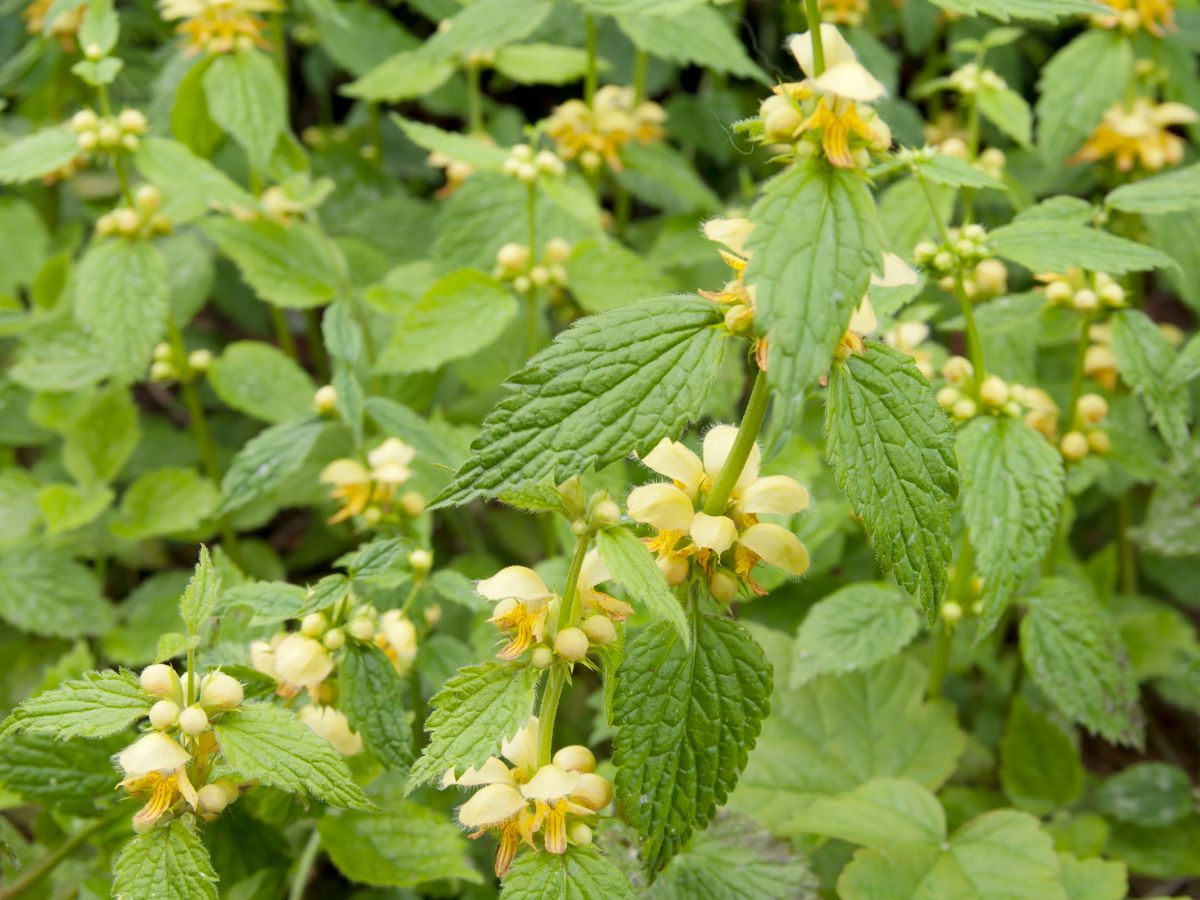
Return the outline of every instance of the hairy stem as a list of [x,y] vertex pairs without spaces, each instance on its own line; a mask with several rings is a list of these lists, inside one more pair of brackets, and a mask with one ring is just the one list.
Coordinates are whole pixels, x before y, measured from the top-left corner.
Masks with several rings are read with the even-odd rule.
[[597,31],[594,16],[588,15],[586,19],[586,42],[587,58],[584,87],[584,98],[589,108],[594,107],[594,100],[597,87]]
[[818,0],[806,0],[806,16],[809,30],[812,35],[814,72],[818,78],[825,70],[825,60],[821,30],[821,21],[818,6]]
[[[556,659],[550,670],[539,708],[539,728],[538,767],[549,764],[552,756],[554,726],[559,703],[566,678],[566,662]],[[569,567],[566,584],[560,604],[556,631],[569,627],[579,614],[580,601],[577,586],[584,559],[590,546],[590,535],[582,535],[578,540]]]
[[721,471],[705,504],[704,513],[715,516],[723,514],[734,486],[740,476],[761,429],[769,401],[769,390],[766,372],[759,370],[730,454]]
[[312,870],[319,852],[321,839],[319,831],[314,825],[312,832],[297,862],[295,871],[291,880],[288,896],[288,900],[302,900],[309,882]]

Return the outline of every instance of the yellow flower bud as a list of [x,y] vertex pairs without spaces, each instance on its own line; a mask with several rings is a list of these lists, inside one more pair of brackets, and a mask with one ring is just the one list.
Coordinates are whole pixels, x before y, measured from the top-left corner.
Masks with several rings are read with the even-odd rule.
[[553,238],[547,242],[543,250],[543,257],[544,261],[551,264],[562,263],[566,261],[569,257],[571,252],[571,246],[567,241],[562,238]]
[[208,730],[209,724],[208,716],[201,707],[193,705],[180,712],[178,718],[179,727],[184,734],[191,736],[197,736]]
[[213,355],[211,351],[202,348],[191,352],[188,356],[187,361],[188,368],[195,372],[202,373],[207,372],[213,361]]
[[328,626],[328,622],[325,616],[320,613],[312,613],[305,616],[302,620],[300,630],[302,634],[311,637],[316,637],[323,633]]
[[154,213],[160,208],[161,202],[161,193],[155,186],[148,184],[140,185],[135,193],[135,204],[145,213]]
[[574,771],[582,773],[593,773],[597,764],[594,755],[590,749],[582,745],[571,745],[562,748],[553,755],[552,763],[559,768],[567,772]]
[[236,679],[225,673],[218,671],[210,674],[204,678],[201,684],[201,702],[206,705],[220,709],[231,709],[239,705],[244,700],[244,690],[241,683]]
[[1100,430],[1094,430],[1089,433],[1087,437],[1089,448],[1097,454],[1105,455],[1110,451],[1112,446],[1110,437],[1107,432]]
[[142,688],[150,695],[165,698],[175,693],[179,685],[178,676],[170,666],[161,663],[148,666],[142,670],[139,680]]
[[1074,293],[1072,302],[1073,308],[1079,312],[1093,312],[1099,308],[1099,301],[1097,295],[1092,290],[1084,288]]
[[214,816],[220,814],[230,803],[228,792],[219,783],[212,783],[202,786],[197,793],[198,806],[201,811]]
[[738,588],[738,579],[728,572],[718,569],[710,576],[709,587],[711,596],[720,603],[729,603],[737,596]]
[[179,705],[170,700],[159,700],[150,708],[149,720],[152,727],[161,730],[167,728],[175,724],[180,712]]
[[575,788],[571,793],[571,798],[590,809],[598,811],[608,805],[612,799],[612,786],[605,777],[593,772],[585,772],[580,774],[578,782]]
[[346,639],[344,631],[338,627],[327,631],[322,637],[322,643],[328,650],[335,651],[343,647]]
[[531,665],[537,669],[546,669],[553,661],[553,653],[548,647],[541,645],[534,648],[531,654],[530,661]]
[[589,641],[587,636],[581,629],[574,627],[569,627],[560,631],[555,638],[555,651],[563,658],[569,662],[578,662],[586,657],[589,647]]
[[986,378],[980,388],[980,399],[985,405],[995,408],[1002,407],[1007,403],[1009,396],[1008,386],[1004,380],[992,374]]
[[955,417],[963,420],[972,418],[976,415],[977,409],[976,404],[971,400],[967,398],[963,398],[954,405],[952,412]]
[[1096,425],[1108,415],[1108,404],[1104,397],[1094,393],[1087,393],[1080,397],[1077,406],[1077,412],[1081,420],[1085,423],[1091,425]]
[[948,386],[942,388],[937,392],[936,399],[938,404],[945,410],[949,412],[962,397],[961,392],[955,387]]
[[947,624],[951,625],[955,624],[962,618],[963,612],[962,607],[957,602],[951,601],[946,601],[941,608],[941,617]]
[[145,116],[139,110],[133,109],[125,109],[118,116],[117,123],[121,130],[127,132],[135,134],[140,134],[145,132],[147,128],[147,122]]
[[593,831],[585,822],[575,822],[568,830],[568,837],[571,843],[577,846],[585,847],[591,845],[593,841]]
[[1076,431],[1072,431],[1064,435],[1060,443],[1060,450],[1066,459],[1073,462],[1081,460],[1089,453],[1089,445],[1087,437],[1083,433]]

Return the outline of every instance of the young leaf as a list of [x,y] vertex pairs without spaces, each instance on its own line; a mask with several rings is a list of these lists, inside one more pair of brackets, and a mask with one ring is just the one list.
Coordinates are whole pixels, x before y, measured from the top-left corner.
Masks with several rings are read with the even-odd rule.
[[1184,212],[1200,208],[1200,162],[1186,167],[1118,187],[1105,198],[1106,207],[1130,213],[1153,214]]
[[[1036,107],[1039,147],[1047,160],[1059,161],[1080,147],[1111,105],[1121,100],[1133,68],[1132,43],[1120,31],[1093,29],[1085,31],[1057,53],[1042,69],[1039,84],[1040,98]],[[1029,0],[1040,5],[1043,0]]]
[[424,726],[431,739],[412,769],[407,786],[408,792],[441,775],[450,767],[460,772],[466,768],[479,765],[498,751],[502,741],[513,737],[528,720],[533,711],[534,691],[539,672],[531,666],[519,663],[488,662],[463,669],[443,685],[442,690],[429,702],[433,709]]
[[1049,815],[1057,809],[1071,807],[1082,794],[1084,779],[1083,767],[1071,737],[1048,717],[1033,709],[1019,694],[1013,699],[1001,747],[1000,777],[1005,793],[1014,805],[1036,815]]
[[407,772],[414,759],[413,737],[408,715],[404,713],[405,703],[404,683],[389,659],[377,647],[352,645],[344,656],[339,669],[339,707],[346,715],[351,726],[361,735],[366,746],[385,767],[392,771]]
[[1123,862],[1092,858],[1081,860],[1068,853],[1059,853],[1060,881],[1066,893],[1067,900],[1123,900],[1129,896],[1127,868]]
[[34,696],[16,707],[0,728],[0,735],[18,732],[51,735],[63,740],[76,737],[96,738],[105,737],[124,730],[135,721],[148,713],[154,699],[142,689],[137,678],[127,670],[84,673],[82,678],[66,682],[57,688]]
[[1143,723],[1138,705],[1138,690],[1116,627],[1108,612],[1095,601],[1084,584],[1062,578],[1052,578],[1043,581],[1029,599],[1030,607],[1020,626],[1021,652],[1027,668],[1034,681],[1066,715],[1092,732],[1116,743],[1139,746],[1142,740]]
[[667,623],[658,623],[638,633],[628,643],[618,672],[613,714],[616,731],[613,760],[618,769],[614,791],[627,820],[642,835],[642,864],[652,877],[684,846],[694,830],[706,826],[735,785],[771,706],[772,670],[760,647],[742,626],[731,620],[703,614],[695,623],[695,643],[690,649]]
[[292,711],[257,702],[245,702],[239,707],[224,714],[212,726],[225,761],[239,774],[291,793],[310,794],[334,806],[353,809],[371,809],[372,805],[355,781],[338,751],[327,741],[301,722]]
[[406,119],[393,113],[392,119],[410,141],[430,153],[438,152],[450,158],[467,163],[480,170],[500,171],[509,155],[506,150],[494,144],[467,135],[446,131],[431,125]]
[[113,864],[113,897],[117,900],[137,900],[141,898],[170,897],[182,900],[218,900],[217,878],[204,843],[196,832],[178,818],[161,827],[157,827],[138,835],[125,846]]
[[233,409],[265,422],[277,424],[311,414],[315,387],[309,375],[294,360],[272,345],[258,341],[236,341],[227,345],[223,353],[214,360],[208,374],[208,380],[215,393]]
[[755,226],[747,244],[751,257],[745,273],[745,282],[756,286],[756,315],[769,340],[769,367],[777,417],[783,429],[793,427],[800,416],[805,395],[829,369],[835,345],[867,290],[872,270],[882,270],[882,238],[875,207],[867,182],[860,173],[834,168],[816,160],[797,164],[769,181],[749,215]]
[[526,852],[520,853],[504,879],[500,896],[501,900],[602,900],[635,900],[636,896],[624,874],[605,856],[592,847],[569,846],[566,853],[559,855],[542,852]]
[[650,613],[652,617],[673,627],[686,646],[690,646],[691,630],[679,600],[672,592],[663,574],[643,542],[626,528],[616,527],[603,530],[597,536],[599,552],[614,579],[624,586],[634,604]]
[[281,307],[306,308],[327,304],[338,295],[342,281],[340,273],[342,263],[316,226],[299,222],[286,226],[267,220],[240,221],[232,218],[210,218],[201,223],[201,228],[238,267],[246,281],[262,299]]
[[1112,346],[1120,375],[1141,397],[1155,425],[1169,446],[1179,450],[1189,441],[1188,425],[1191,419],[1191,401],[1186,386],[1177,384],[1171,377],[1176,357],[1174,348],[1153,322],[1141,310],[1124,310],[1114,315],[1112,326]]
[[304,419],[274,426],[259,433],[240,450],[223,477],[221,486],[222,510],[226,512],[238,509],[273,490],[302,465],[326,424],[318,419]]
[[910,356],[876,342],[869,342],[863,355],[854,354],[835,367],[830,377],[825,420],[826,449],[838,483],[865,525],[883,570],[893,572],[901,586],[918,598],[932,623],[946,586],[946,567],[950,554],[950,513],[958,489],[953,428],[937,404],[930,388]]
[[[560,46],[544,43],[524,43],[503,47],[496,54],[495,69],[506,77],[520,84],[565,84],[582,79],[587,72],[588,56],[583,48]],[[604,71],[604,60],[597,60],[599,70]]]
[[208,113],[214,122],[231,135],[242,147],[251,165],[260,170],[266,169],[278,139],[287,129],[285,106],[286,102],[286,88],[270,55],[253,48],[232,53],[222,54],[212,60],[202,78]]
[[1095,229],[1056,222],[1025,219],[996,229],[988,234],[988,244],[996,254],[1020,264],[1033,272],[1065,272],[1071,267],[1105,271],[1114,274],[1154,269],[1178,268],[1174,261],[1159,250]]
[[140,476],[123,494],[117,517],[110,527],[114,535],[132,540],[173,534],[195,528],[216,510],[220,500],[219,490],[213,483],[191,468],[168,467],[150,471]]
[[74,561],[64,551],[36,546],[23,546],[0,552],[0,618],[21,630],[49,637],[72,638],[106,632],[113,622],[112,607],[104,599],[101,588],[92,572]]
[[699,416],[725,349],[722,332],[717,329],[721,311],[695,295],[668,295],[588,317],[561,334],[510,380],[517,392],[503,401],[485,418],[481,433],[472,444],[472,454],[451,485],[436,498],[433,508],[463,504],[478,496],[489,497],[549,479],[557,482],[593,467],[599,468],[636,452],[647,453],[662,437],[677,435],[685,424]]
[[1059,519],[1059,511],[1065,492],[1065,478],[1061,454],[1045,438],[1021,420],[981,416],[959,431],[957,446],[962,476],[963,511],[976,561],[976,568],[983,581],[983,606],[979,629],[980,639],[993,629],[1029,572],[1037,566],[1050,547]]
[[896,654],[913,639],[919,628],[919,619],[910,601],[892,585],[881,583],[862,583],[848,585],[822,599],[811,608],[801,625],[795,640],[795,653],[790,685],[795,689],[818,675],[849,672],[870,667]]
[[62,168],[73,160],[80,152],[75,134],[63,127],[52,127],[18,139],[0,149],[0,184],[15,184],[36,179]]
[[219,571],[213,565],[206,546],[201,545],[199,560],[179,603],[180,616],[190,632],[198,632],[207,619],[214,614],[220,592],[221,580]]

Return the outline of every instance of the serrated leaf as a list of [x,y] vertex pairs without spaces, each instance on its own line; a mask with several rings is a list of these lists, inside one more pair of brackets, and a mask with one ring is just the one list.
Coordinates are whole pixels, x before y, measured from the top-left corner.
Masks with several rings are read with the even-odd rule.
[[[520,84],[566,84],[584,78],[588,64],[587,52],[582,48],[562,46],[539,42],[535,43],[509,45],[500,49],[496,54],[495,67],[498,72]],[[598,70],[603,71],[606,67],[601,58],[597,63]]]
[[1177,268],[1174,261],[1157,249],[1095,229],[1056,222],[1025,219],[996,229],[988,233],[988,244],[995,254],[1018,263],[1035,273],[1067,271],[1071,267],[1105,271],[1114,274],[1155,269]]
[[1092,0],[931,0],[937,5],[950,11],[971,16],[985,14],[1003,21],[1024,18],[1049,21],[1067,16],[1092,15],[1106,11],[1107,7]]
[[393,103],[425,95],[437,89],[455,73],[455,66],[448,61],[434,59],[428,54],[414,50],[400,52],[388,58],[340,90],[347,96],[373,102],[386,102]]
[[75,740],[66,741],[36,734],[8,734],[0,743],[0,787],[30,802],[38,803],[82,815],[94,814],[99,800],[109,799],[114,781],[114,772],[111,757],[125,746],[121,738],[98,741]]
[[112,609],[104,599],[100,586],[91,571],[77,563],[61,550],[26,545],[0,553],[0,618],[21,630],[44,636],[72,638],[105,632],[112,624]]
[[629,142],[619,151],[623,169],[614,174],[618,182],[639,200],[671,212],[692,212],[713,213],[721,208],[721,199],[696,172],[694,166],[676,149],[665,141],[652,143]]
[[266,169],[278,139],[287,131],[286,110],[286,88],[271,56],[253,49],[218,55],[209,64],[202,78],[208,113],[212,120],[227,132],[240,144],[252,166],[260,170]]
[[817,799],[798,818],[796,826],[801,831],[835,838],[866,847],[889,850],[912,845],[937,847],[946,835],[946,821],[943,809],[935,796],[913,780],[894,778],[879,778],[870,781],[847,793]]
[[[394,324],[391,340],[381,353],[374,370],[384,373],[404,373],[435,370],[444,363],[476,353],[489,345],[501,335],[517,313],[517,302],[511,291],[483,272],[465,269],[443,277],[417,300],[401,293],[389,307],[393,310]],[[368,290],[368,298],[374,292],[388,292],[388,287],[380,285]]]
[[303,417],[311,412],[315,386],[309,376],[294,360],[272,345],[257,341],[236,341],[226,346],[224,352],[213,362],[208,374],[209,383],[220,399],[234,409],[266,422],[276,424]]
[[691,642],[691,629],[680,602],[671,590],[665,578],[645,544],[626,528],[615,527],[603,530],[597,536],[597,543],[600,554],[613,578],[624,586],[634,604],[647,612],[655,619],[670,625],[688,647]]
[[46,535],[56,535],[71,531],[93,522],[105,510],[110,506],[115,498],[113,491],[105,486],[92,486],[83,489],[67,484],[51,484],[40,489],[37,494],[37,505],[46,527]]
[[749,215],[755,226],[746,245],[751,257],[745,273],[745,282],[756,286],[756,321],[765,329],[769,344],[769,363],[778,429],[794,427],[802,411],[804,396],[829,369],[837,342],[867,290],[872,270],[882,270],[882,239],[873,198],[862,174],[831,167],[818,160],[798,164],[768,182]]
[[415,48],[419,42],[384,9],[352,2],[335,2],[331,0],[307,0],[305,6],[313,13],[321,46],[337,64],[356,76],[362,75],[394,54]]
[[154,662],[158,663],[165,662],[180,656],[187,651],[189,642],[186,636],[178,632],[166,632],[159,637],[154,654]]
[[1138,689],[1116,626],[1108,612],[1091,597],[1085,584],[1061,578],[1045,579],[1029,598],[1029,609],[1020,625],[1020,640],[1022,656],[1033,680],[1069,718],[1111,742],[1137,746],[1141,744],[1143,727],[1138,701]]
[[119,19],[114,7],[113,0],[89,0],[79,31],[79,43],[86,48],[98,47],[101,55],[108,55],[116,45],[119,33]]
[[281,582],[255,582],[235,586],[223,591],[220,595],[217,612],[221,614],[236,609],[248,609],[254,614],[252,624],[271,624],[297,618],[308,602],[308,595],[302,587]]
[[472,454],[451,485],[435,499],[434,508],[462,504],[477,496],[489,497],[547,480],[559,483],[571,475],[612,463],[634,452],[647,453],[662,437],[677,435],[686,423],[700,416],[710,386],[717,373],[724,348],[723,334],[714,327],[721,319],[715,306],[693,295],[669,295],[608,311],[575,323],[510,379],[516,393],[501,401],[485,419],[479,436],[471,445]]
[[209,218],[200,227],[238,267],[244,279],[261,298],[278,306],[300,308],[319,306],[332,301],[339,293],[341,281],[340,268],[341,262],[316,226],[298,221],[287,226],[268,220],[241,221],[233,219]]
[[1178,451],[1189,441],[1189,423],[1191,419],[1191,405],[1190,396],[1185,386],[1177,384],[1171,377],[1176,358],[1175,349],[1154,323],[1141,310],[1124,310],[1114,314],[1112,322],[1112,347],[1120,375],[1140,396],[1155,425],[1169,446]]
[[1098,808],[1111,818],[1149,828],[1169,826],[1189,816],[1193,810],[1192,787],[1188,773],[1177,766],[1159,762],[1139,762],[1107,778],[1096,791],[1095,800]]
[[405,566],[407,554],[414,548],[412,542],[404,538],[377,538],[358,547],[335,560],[334,565],[346,569],[350,578],[369,579],[389,573]]
[[911,164],[914,171],[932,183],[948,186],[1000,190],[1008,190],[1004,185],[968,163],[957,158],[938,153],[927,156],[923,153],[914,157]]
[[1036,106],[1039,148],[1048,160],[1057,162],[1078,149],[1100,121],[1105,111],[1122,98],[1133,69],[1132,43],[1119,31],[1094,29],[1086,31],[1063,48],[1042,68],[1038,85],[1040,96]]
[[534,691],[539,672],[531,666],[520,663],[489,662],[466,668],[447,681],[430,702],[433,711],[424,725],[430,736],[430,741],[412,768],[407,787],[409,791],[443,774],[447,769],[454,768],[460,772],[466,768],[479,765],[497,752],[503,740],[512,738],[528,720],[533,711]]
[[1013,222],[1055,222],[1072,225],[1087,225],[1095,219],[1097,211],[1095,206],[1082,198],[1065,195],[1058,195],[1046,199],[1019,212],[1014,218]]
[[291,793],[312,795],[333,806],[354,809],[370,809],[372,805],[355,781],[338,751],[326,740],[300,721],[293,712],[258,702],[247,702],[224,714],[212,726],[225,761],[242,776]]
[[118,475],[136,448],[142,436],[138,420],[138,412],[128,388],[114,384],[97,394],[82,412],[72,417],[64,430],[63,462],[66,468],[80,484],[88,485],[97,481],[110,482]]
[[163,197],[162,211],[176,226],[197,219],[215,206],[229,210],[236,207],[246,210],[254,210],[258,204],[254,197],[206,159],[194,154],[185,144],[159,137],[148,137],[142,140],[134,160],[138,171],[152,184],[161,190]]
[[1081,860],[1068,853],[1059,853],[1060,881],[1066,894],[1066,900],[1124,900],[1128,895],[1128,882],[1126,866],[1122,862],[1093,858]]
[[438,30],[422,47],[420,52],[435,60],[464,59],[474,53],[485,53],[519,41],[533,33],[549,15],[554,5],[549,0],[476,0],[451,16],[446,27]]
[[608,858],[591,847],[570,846],[564,854],[558,855],[541,852],[526,852],[519,855],[504,879],[500,896],[501,900],[632,900],[636,897],[624,875]]
[[249,441],[237,454],[223,477],[221,486],[222,510],[228,512],[242,507],[276,488],[302,465],[324,428],[325,423],[317,419],[307,419],[273,426],[261,432]]
[[983,82],[975,96],[976,102],[982,115],[999,129],[1023,147],[1030,147],[1032,138],[1033,114],[1027,102],[1020,94],[1008,87],[996,88]]
[[194,528],[214,512],[219,504],[220,495],[216,486],[193,469],[172,467],[153,470],[142,475],[127,488],[121,500],[117,518],[110,527],[113,534],[132,540],[174,534]]
[[958,488],[953,429],[911,357],[877,342],[869,342],[863,355],[853,354],[830,374],[825,421],[826,450],[839,486],[863,521],[882,568],[893,573],[901,586],[918,598],[931,623],[946,588],[946,567],[950,554],[950,513]]
[[617,15],[617,23],[638,49],[682,65],[696,65],[707,70],[727,73],[766,84],[771,82],[747,53],[741,40],[734,33],[734,24],[712,6],[696,4],[679,11],[666,10],[658,13],[643,6],[636,12]]
[[882,583],[860,583],[846,586],[819,601],[809,610],[796,636],[794,661],[791,673],[791,687],[798,687],[818,675],[849,672],[870,667],[897,653],[911,641],[919,629],[919,619],[909,601],[894,586]]
[[698,613],[691,649],[667,623],[657,623],[629,639],[618,671],[613,713],[615,728],[613,760],[617,768],[615,794],[627,820],[642,836],[642,860],[647,873],[656,873],[686,844],[693,831],[705,827],[735,786],[770,708],[772,669],[756,642],[742,626],[728,619]]
[[150,898],[169,897],[181,900],[217,900],[216,875],[204,844],[199,835],[181,820],[176,819],[161,827],[153,828],[133,838],[123,849],[113,864],[113,895],[116,900],[141,900]]
[[392,663],[378,648],[368,645],[350,647],[340,663],[339,674],[339,707],[346,715],[352,727],[361,735],[366,746],[385,767],[394,772],[407,772],[415,757],[412,730],[405,712],[405,685]]
[[62,168],[76,158],[79,153],[76,136],[66,128],[52,127],[15,140],[0,149],[0,184],[15,184],[36,179]]
[[208,618],[214,614],[221,587],[221,577],[219,571],[212,563],[207,547],[202,545],[194,572],[179,602],[180,616],[191,632],[197,632]]
[[980,639],[994,628],[1030,571],[1037,566],[1049,549],[1058,525],[1060,508],[1065,492],[1065,475],[1060,451],[1022,420],[984,416],[973,421],[960,431],[956,442],[962,477],[963,512],[976,558],[976,570],[983,580],[983,604],[978,635]]
[[1156,214],[1183,212],[1200,208],[1200,162],[1186,167],[1121,186],[1109,193],[1105,199],[1106,207],[1131,213]]
[[576,244],[564,266],[571,292],[585,311],[595,313],[634,302],[647,296],[669,290],[674,286],[673,280],[647,260],[618,242],[605,239],[587,239]]
[[1084,769],[1071,737],[1048,717],[1033,709],[1020,695],[1013,698],[1000,750],[1001,762],[999,774],[1005,793],[1014,805],[1036,815],[1048,815],[1057,809],[1070,807],[1080,798],[1084,783]]
[[147,715],[154,699],[142,689],[136,677],[126,670],[85,673],[82,678],[66,682],[56,689],[39,694],[26,700],[13,711],[0,728],[0,735],[21,732],[50,735],[63,740],[76,737],[102,738],[124,730],[141,717]]
[[394,113],[392,119],[405,135],[419,147],[431,153],[440,153],[452,159],[462,161],[480,170],[501,171],[509,153],[495,144],[469,135],[446,131],[431,125],[406,119]]
[[76,278],[76,316],[114,367],[128,382],[144,376],[154,348],[165,332],[168,307],[168,282],[166,264],[159,250],[148,242],[110,238],[90,245],[81,260]]

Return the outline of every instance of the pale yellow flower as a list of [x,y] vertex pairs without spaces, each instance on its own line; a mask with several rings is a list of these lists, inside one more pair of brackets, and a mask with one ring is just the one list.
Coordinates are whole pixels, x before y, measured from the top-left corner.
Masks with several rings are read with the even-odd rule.
[[345,714],[333,707],[315,704],[311,704],[302,708],[297,715],[300,720],[317,734],[328,741],[344,756],[352,756],[361,753],[364,745],[361,736],[351,730],[348,719]]
[[182,798],[195,810],[198,800],[197,792],[188,778],[186,767],[193,757],[174,739],[159,730],[145,734],[119,754],[115,760],[125,776],[119,785],[132,795],[149,794],[147,802],[134,817],[135,828],[143,829],[153,826]]
[[481,596],[496,603],[490,620],[498,629],[511,633],[509,642],[497,655],[503,659],[514,659],[544,638],[549,604],[554,595],[535,571],[525,566],[508,566],[490,578],[477,583],[476,590]]
[[1157,171],[1168,165],[1174,165],[1182,161],[1186,144],[1185,140],[1169,130],[1172,126],[1191,124],[1197,121],[1197,112],[1190,107],[1180,103],[1167,103],[1155,104],[1145,98],[1137,98],[1131,107],[1119,102],[1105,113],[1102,122],[1071,161],[1076,162],[1094,162],[1111,158],[1118,171],[1127,172],[1139,167],[1147,171]]

